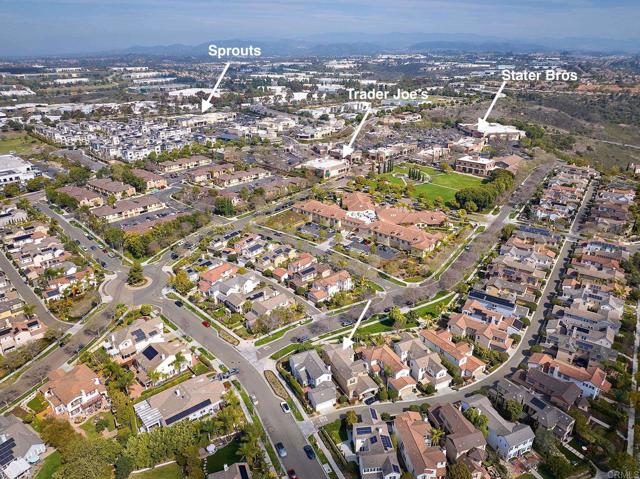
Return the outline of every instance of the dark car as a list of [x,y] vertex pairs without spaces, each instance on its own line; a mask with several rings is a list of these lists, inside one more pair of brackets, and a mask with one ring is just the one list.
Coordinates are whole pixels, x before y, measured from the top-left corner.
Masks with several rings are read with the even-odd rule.
[[183,302],[180,300],[176,300],[174,303],[176,306],[181,307],[183,306]]
[[287,452],[285,447],[282,442],[278,442],[275,446],[279,456],[282,457],[282,458],[287,456]]
[[239,373],[241,371],[237,368],[232,368],[227,371],[227,372],[229,376],[234,375]]
[[303,448],[304,451],[307,456],[310,460],[314,460],[316,459],[316,455],[314,450],[313,450],[312,446],[308,445],[305,445]]
[[375,396],[370,396],[364,400],[364,403],[367,405],[372,405],[376,400]]
[[287,471],[287,472],[289,479],[299,479],[299,475],[298,477],[294,469],[291,469]]

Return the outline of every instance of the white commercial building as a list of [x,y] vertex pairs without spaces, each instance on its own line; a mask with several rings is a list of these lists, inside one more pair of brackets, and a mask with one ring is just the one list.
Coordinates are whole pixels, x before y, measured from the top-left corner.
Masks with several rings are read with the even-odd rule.
[[7,154],[5,155],[0,155],[0,184],[5,184],[19,182],[23,182],[32,179],[37,175],[32,164],[12,154]]

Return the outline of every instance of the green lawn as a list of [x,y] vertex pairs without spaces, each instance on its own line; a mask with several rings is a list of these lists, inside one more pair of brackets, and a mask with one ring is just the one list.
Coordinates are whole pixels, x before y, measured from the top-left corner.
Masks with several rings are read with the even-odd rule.
[[34,398],[27,403],[28,407],[37,414],[45,410],[48,406],[47,402],[42,394],[38,393]]
[[461,174],[454,172],[444,173],[436,169],[429,167],[411,164],[406,166],[399,167],[395,167],[392,173],[386,173],[378,176],[381,178],[388,180],[391,184],[404,185],[403,179],[393,176],[395,174],[406,174],[408,171],[408,167],[418,168],[431,176],[431,182],[420,184],[415,187],[416,194],[425,193],[430,199],[434,199],[439,196],[446,202],[452,202],[455,198],[455,193],[462,188],[477,186],[481,184],[483,180],[477,177]]
[[348,433],[346,428],[346,424],[342,420],[338,419],[324,426],[324,428],[336,445],[337,444],[348,440]]
[[35,477],[35,479],[50,479],[56,471],[60,468],[61,464],[61,455],[58,451],[54,451],[54,452],[45,458],[41,468],[38,473]]
[[[430,316],[435,316],[439,314],[439,309],[448,305],[452,299],[454,295],[440,298],[439,300],[427,305],[420,307],[415,310],[417,314],[421,317],[427,314],[432,315]],[[440,292],[435,296],[437,297]]]
[[180,468],[177,464],[173,463],[165,466],[155,468],[145,472],[130,475],[128,479],[183,479],[183,474]]
[[240,440],[235,440],[206,458],[206,472],[209,473],[217,472],[223,470],[225,464],[230,465],[240,461],[240,458],[237,453],[240,446]]
[[19,155],[28,155],[34,152],[35,149],[44,148],[51,150],[52,148],[48,145],[32,137],[25,133],[7,133],[0,135],[0,154],[6,154],[12,151],[16,152]]
[[115,428],[115,419],[112,413],[108,412],[103,412],[96,416],[89,419],[83,423],[80,427],[87,433],[87,437],[91,439],[101,437],[102,433],[96,431],[96,422],[103,419],[107,421],[106,431],[113,431]]

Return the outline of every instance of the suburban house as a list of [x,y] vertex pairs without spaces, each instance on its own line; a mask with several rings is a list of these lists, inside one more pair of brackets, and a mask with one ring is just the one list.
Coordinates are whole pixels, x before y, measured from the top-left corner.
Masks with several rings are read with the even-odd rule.
[[541,353],[534,353],[528,360],[528,369],[540,369],[545,373],[560,380],[576,384],[581,390],[582,396],[595,399],[601,392],[608,392],[612,385],[607,381],[605,371],[600,368],[595,366],[591,366],[584,368],[569,364],[553,358],[547,354]]
[[512,382],[506,379],[500,379],[496,384],[495,388],[490,390],[490,396],[499,405],[504,404],[508,401],[516,401],[523,405],[523,412],[527,417],[533,429],[541,427],[552,432],[560,441],[565,442],[569,441],[574,427],[575,421],[571,416],[555,406],[547,402],[542,398],[535,395],[525,387]]
[[462,405],[463,410],[470,408],[474,408],[482,414],[488,419],[488,427],[489,433],[487,437],[488,444],[505,460],[510,460],[523,455],[532,449],[535,435],[530,426],[519,423],[514,423],[505,419],[496,411],[487,397],[479,394],[476,394],[463,400]]
[[193,364],[193,356],[190,349],[178,339],[170,342],[162,342],[154,344],[150,344],[136,355],[134,359],[134,366],[136,373],[136,378],[143,386],[152,386],[160,382],[165,379],[185,371]]
[[424,420],[419,412],[405,411],[394,418],[393,428],[397,438],[399,451],[409,472],[417,479],[441,479],[445,477],[447,461],[444,451],[436,444],[432,444],[432,428],[428,421]]
[[400,479],[401,471],[397,458],[396,452],[393,446],[388,428],[385,422],[381,421],[375,409],[371,408],[362,412],[362,421],[352,425],[352,438],[359,468],[361,479]]
[[0,419],[0,476],[7,479],[27,478],[32,476],[31,467],[38,462],[46,451],[46,447],[42,440],[31,427],[12,415],[2,415]]
[[322,347],[329,360],[333,377],[344,394],[350,399],[354,398],[361,399],[365,397],[374,395],[378,390],[378,386],[374,380],[369,376],[367,365],[363,360],[354,360],[355,354],[352,347],[344,349],[342,344],[331,345],[327,344]]
[[435,352],[443,355],[446,360],[459,367],[463,378],[473,378],[478,374],[483,371],[486,365],[483,361],[473,356],[473,346],[465,342],[452,343],[452,333],[446,330],[442,330],[435,332],[428,329],[424,329],[419,332],[422,341],[428,348]]
[[163,322],[159,319],[152,319],[147,317],[143,317],[135,320],[129,325],[114,331],[110,334],[103,344],[105,350],[118,361],[123,362],[130,360],[137,354],[141,352],[150,345],[164,342],[165,340],[163,332],[164,328]]
[[306,387],[308,386],[313,388],[317,387],[324,382],[331,382],[331,368],[324,363],[316,350],[312,350],[306,351],[292,355],[289,359],[289,365],[292,373],[301,386]]
[[40,390],[56,415],[72,418],[80,415],[87,416],[101,408],[104,401],[108,400],[106,388],[96,373],[83,364],[79,364],[69,371],[57,369],[49,373],[48,382],[41,386]]
[[211,381],[207,376],[197,376],[156,394],[134,405],[134,409],[141,422],[140,431],[147,432],[159,426],[169,426],[183,420],[193,420],[217,412],[224,402],[223,398],[225,391],[224,384],[220,381]]
[[485,451],[486,445],[486,441],[482,432],[475,428],[464,416],[460,409],[449,403],[435,405],[429,409],[428,416],[430,423],[439,429],[445,432],[445,446],[447,459],[451,462],[455,462],[460,457],[477,450]]

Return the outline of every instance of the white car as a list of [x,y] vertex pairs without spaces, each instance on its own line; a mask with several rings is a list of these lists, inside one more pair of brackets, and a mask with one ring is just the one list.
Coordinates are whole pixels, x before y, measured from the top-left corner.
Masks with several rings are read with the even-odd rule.
[[285,402],[284,401],[280,403],[280,405],[284,413],[290,413],[291,411],[289,405]]

